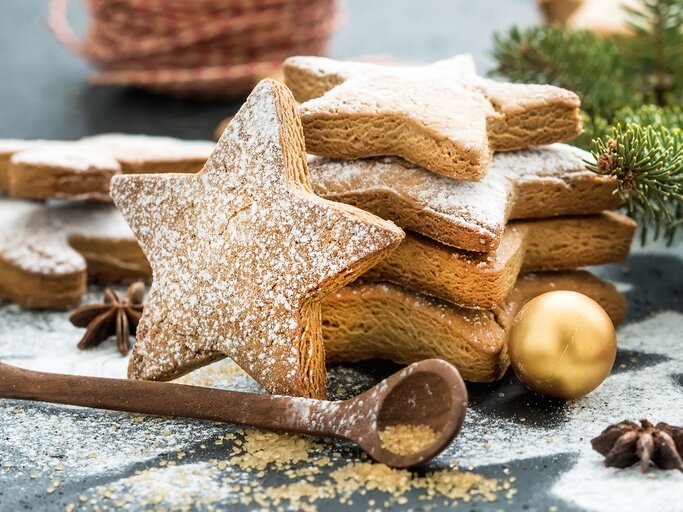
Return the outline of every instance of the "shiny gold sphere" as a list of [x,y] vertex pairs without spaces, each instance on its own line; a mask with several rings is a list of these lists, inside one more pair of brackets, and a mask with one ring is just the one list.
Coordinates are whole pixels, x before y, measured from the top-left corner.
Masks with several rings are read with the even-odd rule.
[[600,305],[585,295],[569,291],[553,291],[536,297],[524,306],[515,319],[508,338],[508,349],[512,367],[522,382],[535,392],[554,398],[569,399],[581,397],[596,389],[608,376],[615,361],[617,348],[615,329],[608,315]]

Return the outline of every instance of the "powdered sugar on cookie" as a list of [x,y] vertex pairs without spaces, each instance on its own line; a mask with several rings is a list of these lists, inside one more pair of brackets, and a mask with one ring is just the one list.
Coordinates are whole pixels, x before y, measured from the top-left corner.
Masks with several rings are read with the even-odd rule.
[[112,195],[133,229],[153,268],[154,282],[138,332],[138,340],[128,374],[136,378],[170,378],[226,355],[232,358],[268,390],[276,393],[315,396],[324,396],[324,357],[320,332],[319,301],[330,292],[352,280],[400,242],[403,233],[392,224],[352,208],[325,201],[310,193],[302,135],[292,97],[284,86],[266,80],[257,87],[223,135],[203,172],[196,175],[117,176],[112,183]]
[[[516,205],[530,200],[531,191],[537,186],[549,193],[576,195],[576,203],[567,207],[558,202],[547,205],[539,204],[540,216],[593,212],[614,207],[618,202],[612,195],[612,180],[595,175],[585,168],[584,160],[591,156],[586,152],[567,145],[555,144],[543,148],[496,154],[486,177],[477,183],[447,178],[395,158],[358,160],[354,161],[312,158],[309,163],[315,192],[326,198],[354,204],[446,244],[467,250],[487,252],[497,247],[508,218],[529,217],[529,206],[525,205],[526,211],[517,216]],[[584,204],[579,194],[572,188],[587,183],[595,196],[593,204]]]
[[133,135],[117,133],[110,133],[87,137],[81,140],[85,144],[102,150],[122,161],[138,161],[142,160],[165,161],[173,161],[193,159],[198,159],[206,161],[211,154],[215,146],[212,142],[199,140],[182,140],[170,137],[142,135]]
[[35,148],[15,153],[10,160],[11,165],[25,165],[67,169],[79,172],[85,172],[97,170],[120,172],[121,166],[115,158],[79,143],[53,143],[39,146]]
[[301,104],[300,108],[308,152],[323,156],[350,159],[383,156],[398,156],[433,172],[458,179],[479,180],[487,173],[494,151],[509,151],[567,140],[580,133],[579,112],[579,99],[574,93],[553,86],[501,83],[478,77],[470,55],[462,55],[425,66],[389,66],[352,62],[341,62],[319,57],[292,57],[285,61],[285,81]]
[[119,173],[146,173],[199,172],[216,145],[209,141],[189,141],[166,137],[112,133],[88,137],[75,141],[31,141],[11,139],[0,139],[0,190],[13,197],[29,199],[43,199],[96,200],[110,202],[109,183],[112,176]]
[[0,139],[0,156],[10,156],[18,151],[22,151],[44,145],[50,143],[47,141],[38,139],[34,140],[20,139]]

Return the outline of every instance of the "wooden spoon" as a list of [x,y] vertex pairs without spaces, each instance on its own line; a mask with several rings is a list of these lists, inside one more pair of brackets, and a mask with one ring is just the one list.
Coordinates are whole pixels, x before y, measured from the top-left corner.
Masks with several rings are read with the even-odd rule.
[[[394,374],[367,391],[353,398],[336,402],[241,392],[159,382],[100,378],[35,372],[0,363],[0,398],[32,400],[154,415],[196,418],[349,440],[357,444],[375,460],[396,468],[404,468],[420,464],[434,457],[449,445],[462,426],[467,405],[467,392],[459,371],[443,360],[431,359],[415,363]],[[399,455],[383,448],[378,433],[390,425],[428,425],[437,434],[434,442],[420,451],[407,455]]]

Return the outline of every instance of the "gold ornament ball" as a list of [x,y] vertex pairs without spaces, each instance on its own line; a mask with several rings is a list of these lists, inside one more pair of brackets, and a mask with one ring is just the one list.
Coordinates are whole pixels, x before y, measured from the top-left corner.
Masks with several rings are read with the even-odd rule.
[[528,302],[516,316],[508,338],[508,349],[512,367],[522,382],[535,392],[554,398],[569,399],[581,397],[596,389],[608,376],[615,361],[617,348],[615,330],[610,318],[599,304],[585,295],[570,291],[553,291],[541,295]]

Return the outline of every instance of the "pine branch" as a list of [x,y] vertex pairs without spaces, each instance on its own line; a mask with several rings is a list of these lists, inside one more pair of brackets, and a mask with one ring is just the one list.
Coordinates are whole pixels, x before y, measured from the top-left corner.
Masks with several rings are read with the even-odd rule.
[[621,109],[615,113],[613,118],[615,122],[623,125],[630,124],[637,124],[643,126],[651,126],[656,130],[662,127],[672,130],[683,126],[683,111],[679,106],[658,107],[654,105],[643,105],[636,109],[633,109],[629,107]]
[[624,7],[629,16],[629,24],[632,34],[625,42],[625,56],[634,61],[639,62],[643,78],[647,80],[652,96],[647,99],[661,106],[669,104],[674,88],[680,88],[683,66],[683,34],[680,27],[683,22],[683,2],[679,0],[641,0],[641,4],[638,8]]
[[612,114],[610,121],[600,116],[590,116],[582,111],[582,124],[584,132],[570,142],[572,144],[585,149],[591,149],[594,139],[600,138],[604,140],[610,137],[613,130],[610,124],[625,126],[629,124],[636,124],[644,127],[651,126],[657,131],[662,125],[670,130],[683,126],[683,110],[677,106],[659,107],[655,105],[644,105],[637,108],[626,107],[618,110]]
[[627,9],[631,35],[604,37],[587,30],[571,30],[558,25],[534,27],[523,30],[512,28],[508,33],[495,35],[493,55],[499,63],[493,74],[518,82],[550,83],[575,91],[582,98],[583,108],[590,117],[599,116],[610,121],[614,111],[627,106],[635,108],[645,103],[655,103],[660,106],[681,104],[683,89],[683,0],[640,0],[640,7]]
[[514,26],[507,34],[495,34],[493,54],[499,64],[492,74],[517,82],[528,83],[546,83],[555,85],[577,92],[582,99],[582,108],[591,117],[598,115],[608,118],[608,113],[624,106],[624,101],[627,97],[631,106],[642,104],[643,93],[634,89],[633,77],[635,70],[630,67],[623,56],[622,37],[603,38],[590,31],[571,31],[558,26],[541,27],[520,30]]
[[683,135],[678,127],[683,126],[683,58],[683,0],[640,0],[640,7],[627,9],[631,35],[603,37],[589,31],[574,31],[557,26],[516,29],[495,37],[494,52],[498,65],[495,74],[520,82],[550,83],[576,91],[582,100],[584,134],[571,142],[581,147],[591,148],[596,163],[589,165],[595,172],[615,176],[618,183],[618,192],[624,199],[631,215],[639,221],[645,240],[648,226],[656,238],[663,234],[671,240],[678,228],[683,225]]
[[581,111],[581,123],[583,131],[580,135],[569,141],[569,144],[574,145],[580,148],[588,150],[590,149],[594,139],[601,137],[606,137],[610,129],[610,124],[608,120],[596,114],[592,116],[588,115],[585,111]]
[[[624,200],[629,211],[643,228],[642,235],[644,243],[648,235],[648,227],[653,227],[655,240],[663,233],[671,242],[676,231],[683,223],[683,134],[679,128],[669,128],[661,123],[645,127],[639,124],[629,123],[623,127],[619,124],[610,130],[606,139],[599,138],[594,141],[592,153],[595,161],[588,163],[588,168],[600,174],[614,176],[618,182],[618,193]],[[642,113],[633,113],[634,118],[646,116],[659,116],[661,122],[663,113],[650,109]]]

